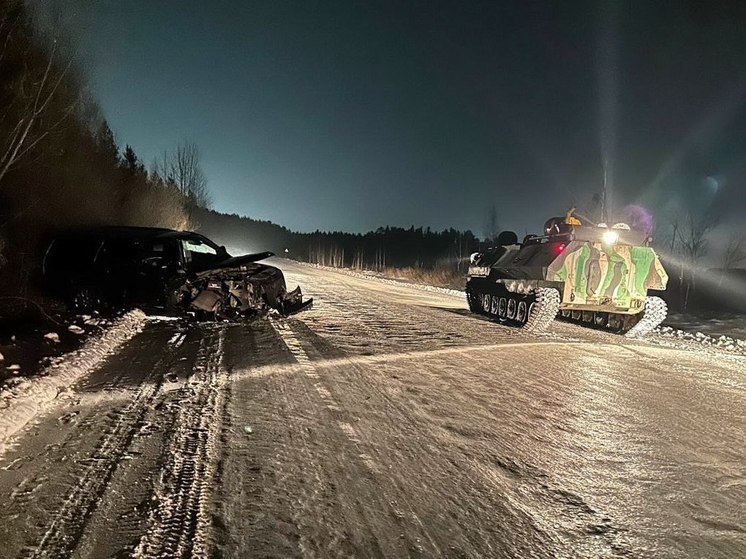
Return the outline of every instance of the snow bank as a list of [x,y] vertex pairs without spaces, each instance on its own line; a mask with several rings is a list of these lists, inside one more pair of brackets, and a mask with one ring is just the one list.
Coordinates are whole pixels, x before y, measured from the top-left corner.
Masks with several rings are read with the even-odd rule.
[[746,341],[723,335],[719,336],[711,336],[698,331],[696,332],[690,332],[668,326],[660,326],[654,332],[659,336],[670,339],[692,341],[707,347],[718,348],[733,352],[746,354]]
[[113,325],[99,336],[87,340],[80,349],[55,359],[42,371],[40,376],[26,379],[11,379],[0,391],[0,455],[5,451],[8,440],[54,401],[60,392],[65,390],[99,366],[107,356],[142,330],[146,315],[138,310],[134,310],[115,321]]

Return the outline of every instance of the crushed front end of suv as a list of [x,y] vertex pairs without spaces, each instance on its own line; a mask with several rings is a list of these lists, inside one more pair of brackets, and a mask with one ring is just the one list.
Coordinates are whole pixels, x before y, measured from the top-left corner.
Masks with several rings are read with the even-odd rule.
[[103,312],[137,307],[162,310],[169,314],[188,313],[229,319],[266,314],[273,311],[285,316],[310,308],[312,300],[303,301],[300,286],[288,293],[284,276],[279,268],[258,262],[274,255],[270,252],[232,256],[222,247],[198,233],[156,228],[126,227],[103,227],[67,233],[53,239],[46,250],[43,262],[44,283],[50,291],[64,298],[71,310],[78,313]]

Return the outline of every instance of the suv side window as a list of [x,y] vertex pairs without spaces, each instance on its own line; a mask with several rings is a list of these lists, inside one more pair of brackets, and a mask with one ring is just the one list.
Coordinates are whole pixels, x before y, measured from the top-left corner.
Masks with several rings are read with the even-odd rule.
[[92,268],[103,241],[97,237],[73,237],[71,238],[58,239],[53,242],[45,259],[44,264],[45,271],[53,273],[60,272],[83,274]]
[[182,239],[181,242],[186,265],[197,268],[207,266],[220,260],[216,249],[196,238]]
[[125,261],[134,259],[136,254],[136,247],[132,240],[128,239],[120,239],[110,239],[105,242],[102,250],[102,254],[100,260],[104,257],[110,261]]
[[173,240],[116,238],[106,241],[101,251],[101,256],[96,260],[99,264],[129,269],[148,260],[159,260],[158,265],[179,265],[179,256],[177,244]]

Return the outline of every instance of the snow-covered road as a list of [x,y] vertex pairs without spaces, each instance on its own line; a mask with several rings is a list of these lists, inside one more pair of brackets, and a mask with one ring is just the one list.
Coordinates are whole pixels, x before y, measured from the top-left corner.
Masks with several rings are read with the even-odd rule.
[[409,557],[746,557],[746,360],[744,356],[663,338],[635,341],[556,322],[548,334],[529,335],[469,314],[461,297],[365,279],[283,262],[290,284],[298,283],[317,301],[313,310],[291,319],[234,325],[151,322],[98,368],[52,402],[38,418],[19,432],[0,460],[0,557]]

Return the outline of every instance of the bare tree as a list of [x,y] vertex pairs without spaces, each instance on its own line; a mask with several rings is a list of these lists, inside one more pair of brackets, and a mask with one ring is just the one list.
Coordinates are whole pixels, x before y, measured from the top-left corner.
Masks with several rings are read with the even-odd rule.
[[5,241],[1,235],[0,238],[0,268],[1,268],[6,264],[7,260],[3,253],[5,248]]
[[671,224],[670,245],[669,252],[672,256],[675,253],[676,243],[678,236],[680,225],[680,216],[677,212],[672,218],[671,220]]
[[[708,236],[718,223],[716,217],[709,212],[704,212],[698,216],[690,209],[676,230],[683,254],[689,265],[689,273],[687,277],[683,303],[684,311],[688,306],[690,295],[696,288],[696,271],[708,245]],[[682,276],[684,263],[682,258]]]
[[173,184],[186,200],[187,208],[190,214],[197,207],[210,207],[210,197],[206,178],[201,168],[199,160],[199,151],[196,144],[185,141],[177,147],[174,152],[164,152],[162,159],[156,166],[157,173],[168,183]]
[[17,30],[21,22],[21,18],[23,13],[23,6],[19,0],[6,0],[0,8],[0,38],[1,42],[0,51],[0,64],[4,62],[10,49],[11,41],[13,37],[13,33]]
[[[53,38],[48,47],[23,53],[24,60],[32,61],[40,56],[45,59],[43,64],[37,66],[31,62],[24,62],[23,68],[14,77],[13,89],[16,94],[13,103],[5,107],[0,119],[0,186],[8,171],[43,140],[71,114],[77,102],[72,102],[60,113],[55,113],[55,120],[49,121],[44,119],[51,103],[57,94],[72,65],[72,56],[65,61],[60,58],[58,38]],[[4,71],[2,65],[10,47],[13,43],[14,35],[28,32],[17,4],[11,1],[2,11],[0,21],[0,71]]]
[[724,254],[723,261],[723,269],[727,270],[736,268],[740,265],[746,262],[746,237],[739,238],[731,238]]
[[716,220],[707,215],[696,216],[691,210],[684,218],[684,223],[678,227],[676,231],[678,235],[680,245],[686,258],[693,267],[698,263],[705,251],[708,243],[707,236],[717,224]]

